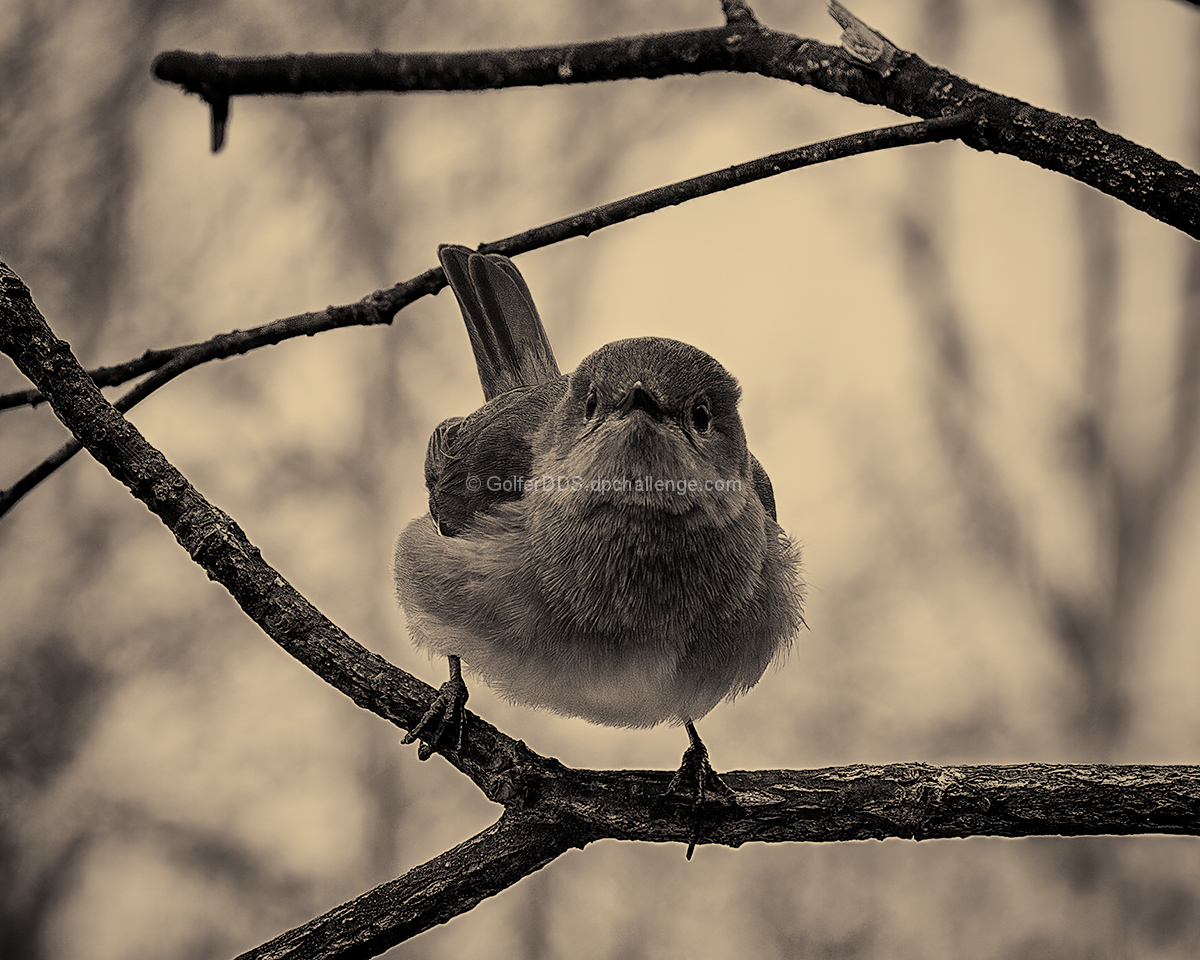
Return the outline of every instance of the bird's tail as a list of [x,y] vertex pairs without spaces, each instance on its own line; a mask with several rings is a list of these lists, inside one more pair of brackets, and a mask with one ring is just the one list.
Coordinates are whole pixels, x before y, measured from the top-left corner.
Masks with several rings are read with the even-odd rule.
[[509,259],[497,254],[483,255],[463,246],[446,244],[439,247],[438,255],[451,288],[456,296],[467,327],[482,387],[487,400],[518,387],[533,385],[557,378],[561,375],[548,338],[528,288],[516,265]]

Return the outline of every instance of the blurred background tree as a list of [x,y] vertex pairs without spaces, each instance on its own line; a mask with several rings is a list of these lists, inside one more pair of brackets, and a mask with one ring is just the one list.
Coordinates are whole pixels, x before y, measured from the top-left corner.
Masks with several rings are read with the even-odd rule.
[[[710,351],[742,380],[749,442],[774,478],[781,522],[805,547],[809,627],[790,660],[744,699],[707,717],[704,735],[721,767],[797,767],[858,762],[1195,762],[1199,745],[1200,511],[1194,453],[1200,357],[1200,258],[1194,241],[1089,189],[1025,164],[947,143],[855,158],[742,188],[520,258],[564,368],[619,336],[670,335]],[[490,240],[629,193],[809,141],[896,121],[886,111],[755,77],[720,75],[499,93],[239,100],[226,151],[210,156],[205,112],[148,75],[153,54],[173,47],[229,53],[524,46],[717,24],[713,2],[336,2],[318,5],[9,0],[0,18],[0,251],[88,366],[358,297],[433,266],[436,243]],[[284,657],[99,466],[80,456],[0,522],[0,956],[24,958],[223,957],[246,949],[461,841],[495,816],[475,788],[438,759],[421,766],[395,733]],[[707,848],[686,864],[680,849],[604,842],[573,853],[453,922],[396,949],[395,956],[626,957],[1194,957],[1200,949],[1200,840],[1154,837]],[[195,370],[139,407],[131,418],[319,607],[366,645],[434,683],[442,672],[411,650],[390,586],[391,538],[425,507],[420,464],[432,425],[481,401],[456,305],[443,297],[407,308],[390,327],[341,330]],[[1197,11],[1175,1],[862,0],[853,10],[898,43],[988,88],[1100,123],[1193,168],[1199,163]],[[616,731],[508,705],[475,684],[471,707],[510,733],[574,766],[674,768],[679,731]],[[0,417],[4,486],[64,439],[43,406]],[[756,2],[764,24],[833,42],[838,32],[823,3]],[[26,386],[4,360],[0,391]]]

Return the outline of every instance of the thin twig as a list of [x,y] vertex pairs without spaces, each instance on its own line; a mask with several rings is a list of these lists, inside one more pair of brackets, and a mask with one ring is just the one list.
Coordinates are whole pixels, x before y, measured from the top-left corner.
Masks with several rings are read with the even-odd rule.
[[[88,371],[89,375],[98,386],[116,386],[160,368],[178,354],[201,345],[194,343],[157,350],[148,350],[140,356],[120,364],[95,368]],[[0,395],[0,410],[18,407],[29,406],[35,407],[43,402],[45,398],[35,389],[28,389]]]
[[[244,354],[256,348],[274,345],[294,337],[309,336],[332,329],[360,325],[387,324],[405,306],[426,295],[438,293],[447,283],[440,268],[432,269],[390,288],[375,291],[355,303],[336,306],[279,319],[247,330],[237,330],[217,335],[205,341],[148,351],[139,357],[116,365],[98,368],[89,374],[98,386],[115,386],[162,367],[181,357],[189,357],[189,367],[200,363]],[[39,391],[25,390],[0,396],[0,410],[27,404],[36,404],[44,401]]]
[[796,148],[647,191],[597,207],[583,213],[480,246],[480,252],[515,255],[578,236],[587,236],[600,229],[694,199],[816,164],[880,150],[952,139],[978,116],[978,110],[969,108],[959,113],[930,120],[869,130]]
[[[644,192],[480,246],[481,251],[516,256],[672,206],[806,166],[874,151],[950,139],[978,113],[970,109],[955,115],[857,133],[796,148]],[[156,372],[115,402],[123,413],[180,374],[210,360],[223,359],[299,336],[309,336],[337,327],[390,323],[398,311],[421,297],[439,292],[447,284],[441,268],[433,268],[407,281],[373,293],[354,304],[289,317],[248,330],[222,334],[200,343],[150,352],[128,363],[104,369],[112,371],[140,369],[158,358],[163,364]],[[70,441],[0,494],[0,517],[81,449],[77,441]],[[24,391],[26,399],[42,398],[36,391]]]

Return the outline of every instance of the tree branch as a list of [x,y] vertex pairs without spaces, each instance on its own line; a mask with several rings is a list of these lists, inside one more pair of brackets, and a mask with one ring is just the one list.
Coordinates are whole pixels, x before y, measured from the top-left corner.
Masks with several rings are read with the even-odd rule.
[[721,0],[721,6],[727,24],[731,25],[739,22],[750,24],[758,24],[756,16],[744,0]]
[[[897,838],[918,840],[962,837],[1157,833],[1200,834],[1200,767],[1049,765],[935,767],[921,763],[877,766],[860,765],[805,771],[745,771],[722,774],[736,794],[736,804],[706,808],[708,834],[702,841],[737,847],[745,842],[832,841]],[[244,955],[240,960],[369,957],[472,908],[481,900],[519,881],[567,850],[601,838],[680,843],[688,837],[687,806],[669,804],[661,797],[670,776],[667,772],[575,770],[561,767],[541,780],[525,811],[505,814],[499,822],[468,842]]]
[[[100,367],[87,373],[98,386],[116,386],[149,372],[160,370],[175,361],[181,361],[181,368],[176,373],[210,360],[225,359],[300,336],[311,336],[327,330],[359,325],[387,324],[405,306],[424,296],[437,293],[447,284],[441,268],[432,268],[417,276],[386,289],[375,291],[355,303],[336,306],[279,319],[258,327],[219,334],[205,341],[148,351],[140,356],[116,365]],[[37,405],[46,400],[39,390],[26,390],[0,395],[0,410],[26,405]],[[145,397],[143,393],[123,408],[118,405],[123,411]]]
[[[869,152],[948,139],[976,116],[970,109],[960,114],[867,131],[803,146],[624,198],[478,247],[481,252],[514,256],[599,230],[671,206],[804,167]],[[376,291],[358,302],[285,318],[245,331],[233,331],[200,343],[152,351],[118,366],[99,368],[104,384],[129,379],[161,363],[156,371],[113,404],[122,414],[184,371],[211,360],[224,359],[295,337],[308,336],[339,327],[389,323],[402,308],[424,296],[438,293],[447,284],[440,266],[385,290]],[[70,441],[0,494],[0,518],[24,496],[83,448],[76,439]],[[34,389],[0,396],[0,409],[42,402],[44,396]]]
[[[184,372],[211,360],[225,359],[300,336],[312,336],[323,331],[347,326],[389,323],[400,309],[423,296],[436,293],[446,285],[444,274],[439,266],[386,290],[376,291],[356,303],[284,318],[246,331],[235,330],[199,343],[147,352],[141,357],[113,367],[100,368],[108,380],[128,373],[132,378],[143,368],[162,361],[157,370],[114,403],[115,409],[123,413]],[[22,497],[57,470],[84,447],[77,439],[72,439],[9,487],[0,491],[0,517],[4,516]],[[39,390],[31,390],[0,397],[0,401],[23,396],[36,404],[46,399]],[[0,402],[0,409],[18,404]]]
[[982,88],[894,46],[835,2],[830,6],[847,29],[845,45],[834,46],[762,26],[752,16],[731,18],[726,26],[546,47],[449,53],[290,54],[274,57],[222,57],[214,53],[163,52],[152,66],[155,77],[197,94],[214,107],[214,144],[220,110],[226,111],[230,97],[243,95],[487,90],[689,75],[716,71],[750,73],[809,86],[911,116],[931,118],[979,106],[978,119],[957,138],[973,149],[1007,154],[1083,182],[1200,240],[1200,175],[1099,126],[1094,121],[1061,115]]
[[[116,386],[160,368],[180,353],[199,346],[199,344],[188,344],[157,350],[148,350],[140,356],[119,364],[95,368],[87,372],[98,386]],[[35,388],[0,394],[0,410],[26,406],[36,407],[46,399]]]
[[[27,287],[6,265],[0,262],[0,346],[49,401],[56,415],[101,464],[166,524],[180,544],[211,578],[224,586],[252,620],[289,653],[359,705],[407,730],[419,720],[436,691],[357,643],[316,609],[267,563],[232,518],[206,500],[174,466],[109,403],[72,354],[69,345],[55,337],[33,303]],[[511,794],[504,781],[507,770],[524,762],[528,750],[472,714],[470,722],[470,746],[448,759],[476,782],[487,796],[495,798]]]
[[572,846],[560,831],[534,817],[508,814],[473,838],[392,880],[240,956],[237,960],[343,960],[372,957],[436,925],[444,923],[548,864]]
[[[736,801],[711,801],[698,811],[701,842],[737,846],[750,841],[829,841],[892,837],[919,839],[956,837],[1162,833],[1200,835],[1200,766],[1050,765],[935,767],[920,763],[726,773]],[[692,838],[694,813],[686,801],[664,795],[670,772],[576,770],[539,755],[468,712],[469,731],[462,751],[443,754],[507,812],[498,823],[475,839],[262,948],[254,957],[371,956],[460,912],[536,870],[566,850],[602,838],[683,843]],[[187,551],[281,647],[359,705],[406,729],[416,722],[435,691],[360,645],[329,621],[266,562],[233,520],[211,504],[106,400],[63,342],[54,337],[18,276],[0,262],[0,347],[47,397],[57,415],[103,465],[166,524]]]

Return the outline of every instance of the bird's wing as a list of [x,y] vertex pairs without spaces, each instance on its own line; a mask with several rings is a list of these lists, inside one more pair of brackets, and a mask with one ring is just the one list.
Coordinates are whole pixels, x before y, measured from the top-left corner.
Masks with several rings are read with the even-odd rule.
[[438,425],[430,439],[425,465],[425,475],[431,514],[443,536],[458,536],[469,529],[476,516],[490,512],[498,504],[520,498],[524,493],[522,482],[530,477],[533,469],[532,445],[537,432],[566,390],[567,378],[563,376],[549,382],[507,391],[466,418],[451,418]]
[[752,479],[756,492],[766,512],[772,521],[777,521],[776,508],[772,484],[768,474],[751,452],[750,460]]
[[488,401],[510,390],[558,379],[560,373],[551,346],[527,285],[513,262],[499,254],[481,255],[464,246],[441,245],[438,256],[465,320],[485,397]]

